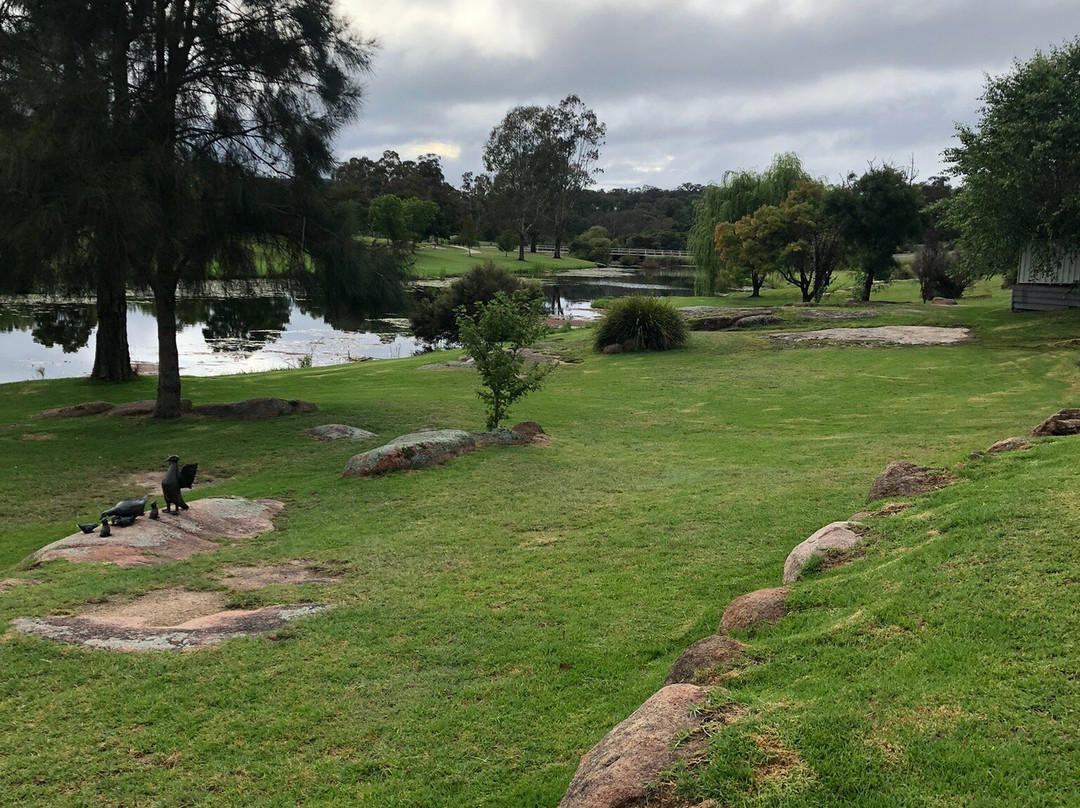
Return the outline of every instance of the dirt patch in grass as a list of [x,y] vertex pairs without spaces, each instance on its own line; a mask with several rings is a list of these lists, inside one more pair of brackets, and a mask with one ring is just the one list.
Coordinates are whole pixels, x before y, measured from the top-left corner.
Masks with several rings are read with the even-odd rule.
[[251,591],[274,585],[296,585],[310,583],[327,585],[335,582],[340,574],[335,575],[303,560],[293,560],[281,564],[261,567],[257,566],[233,566],[223,568],[224,577],[218,580],[233,591]]
[[908,345],[915,346],[938,345],[952,345],[972,339],[970,329],[928,326],[906,326],[898,325],[863,328],[834,328],[803,332],[788,332],[769,335],[771,339],[793,342],[826,341],[884,345]]
[[[126,475],[117,481],[119,485],[136,489],[141,494],[145,493],[152,498],[157,497],[160,501],[162,497],[161,482],[167,470],[164,466],[158,470],[136,472]],[[216,476],[211,472],[206,472],[200,469],[196,479],[196,487],[200,488],[227,480],[227,477]]]
[[751,738],[762,754],[764,758],[754,766],[754,778],[759,781],[785,778],[801,768],[803,764],[797,752],[787,749],[778,737],[770,733],[752,735]]
[[50,544],[25,559],[23,565],[30,566],[59,559],[75,562],[103,562],[125,567],[153,565],[175,560],[183,560],[198,554],[212,552],[221,546],[214,540],[250,538],[274,530],[272,519],[285,505],[275,500],[254,501],[238,498],[210,498],[190,503],[189,509],[177,515],[162,514],[157,521],[142,516],[132,525],[126,528],[114,527],[109,537],[103,538],[96,534],[77,533]]
[[75,617],[22,618],[13,621],[13,626],[20,631],[58,642],[106,650],[131,652],[146,651],[171,651],[204,648],[238,637],[252,637],[278,630],[291,620],[321,611],[329,607],[311,603],[286,606],[269,606],[253,610],[225,609],[226,595],[221,592],[194,592],[176,589],[154,591],[134,600],[92,605]]
[[13,578],[0,580],[0,594],[11,588],[16,586],[33,584],[38,583],[35,581]]
[[211,591],[190,591],[178,589],[165,589],[151,592],[134,600],[94,604],[85,609],[80,616],[119,626],[134,627],[178,627],[190,621],[209,616],[225,610],[226,593]]

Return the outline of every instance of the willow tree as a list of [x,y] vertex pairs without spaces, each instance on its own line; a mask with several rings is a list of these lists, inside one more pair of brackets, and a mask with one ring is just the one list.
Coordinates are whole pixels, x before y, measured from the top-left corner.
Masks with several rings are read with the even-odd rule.
[[695,289],[697,294],[711,296],[722,286],[741,280],[736,267],[725,265],[716,247],[716,227],[722,223],[734,223],[765,205],[779,205],[799,182],[810,179],[796,153],[777,154],[771,165],[764,172],[746,171],[727,171],[720,184],[707,186],[695,206],[695,219],[688,236],[688,246],[694,257],[697,270]]

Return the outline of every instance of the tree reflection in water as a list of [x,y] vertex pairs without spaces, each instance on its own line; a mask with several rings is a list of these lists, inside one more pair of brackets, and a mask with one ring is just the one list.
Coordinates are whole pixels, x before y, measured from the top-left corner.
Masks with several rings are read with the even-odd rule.
[[[202,309],[195,322],[203,322],[202,334],[208,346],[215,352],[224,352],[250,354],[277,340],[290,321],[290,300],[286,297],[261,297],[257,298],[221,298],[189,302],[201,304],[198,308]],[[184,311],[183,320],[187,321],[195,312]]]
[[94,306],[87,304],[82,305],[72,304],[46,307],[36,310],[34,314],[35,323],[31,331],[34,341],[47,347],[60,346],[65,354],[75,353],[87,345],[97,323],[96,311]]

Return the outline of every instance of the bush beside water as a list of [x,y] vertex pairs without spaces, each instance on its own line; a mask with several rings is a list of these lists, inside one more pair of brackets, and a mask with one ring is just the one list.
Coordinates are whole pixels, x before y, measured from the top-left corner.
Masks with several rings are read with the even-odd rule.
[[655,297],[631,296],[611,301],[602,320],[595,331],[594,346],[597,351],[602,351],[609,346],[616,345],[627,351],[662,351],[684,346],[688,337],[688,328],[683,318],[677,310],[667,302]]

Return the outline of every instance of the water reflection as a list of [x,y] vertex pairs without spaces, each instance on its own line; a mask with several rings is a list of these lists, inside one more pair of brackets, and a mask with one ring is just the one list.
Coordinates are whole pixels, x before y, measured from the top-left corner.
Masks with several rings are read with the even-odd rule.
[[[372,358],[395,358],[412,355],[424,347],[409,332],[404,316],[370,320],[332,302],[293,298],[273,288],[237,287],[210,294],[184,296],[178,304],[177,340],[182,372],[187,375],[210,375],[278,369],[309,363],[320,366]],[[90,302],[57,302],[40,298],[0,297],[0,383],[44,377],[53,378],[86,375],[92,369],[97,312]],[[638,293],[661,295],[689,294],[693,279],[684,274],[647,273],[623,270],[567,271],[543,280],[547,309],[557,317],[589,319],[597,315],[590,306],[591,299]],[[143,294],[129,297],[128,338],[133,362],[152,363],[158,361],[153,301]]]

